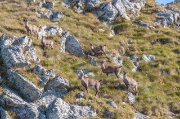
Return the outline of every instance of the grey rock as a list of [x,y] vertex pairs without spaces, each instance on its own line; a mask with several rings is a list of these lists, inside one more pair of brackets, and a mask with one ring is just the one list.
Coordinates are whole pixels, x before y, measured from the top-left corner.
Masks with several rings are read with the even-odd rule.
[[41,39],[42,36],[57,35],[61,35],[63,31],[62,28],[51,26],[42,26],[38,34],[38,35]]
[[9,80],[18,91],[25,97],[26,97],[27,100],[32,101],[37,100],[41,95],[43,91],[43,89],[41,89],[37,88],[34,84],[27,79],[16,72],[12,70],[8,70],[7,72]]
[[63,89],[68,89],[69,87],[69,81],[66,79],[60,76],[56,76],[54,79],[49,82],[47,86],[47,90],[58,90],[56,91]]
[[106,20],[110,21],[114,20],[117,16],[118,15],[118,11],[116,9],[112,4],[113,3],[103,3],[100,5],[100,9],[96,12],[98,13],[96,13],[98,17],[103,19]]
[[1,107],[0,108],[0,119],[11,119],[11,118],[7,111],[5,110]]
[[22,36],[24,37],[16,38],[15,38],[13,43],[11,44],[15,46],[24,48],[25,47],[31,47],[32,43],[32,39],[31,39],[26,36]]
[[14,46],[6,46],[2,48],[1,53],[4,64],[9,68],[21,68],[28,67],[28,69],[31,65],[31,63],[27,61],[26,60],[24,56],[21,48]]
[[85,93],[81,92],[77,94],[77,98],[84,98],[84,94]]
[[139,61],[139,57],[136,55],[132,55],[131,54],[130,59],[134,61]]
[[54,9],[54,4],[55,6],[54,2],[44,2],[43,4],[42,2],[42,7],[43,7],[47,9]]
[[49,70],[42,74],[39,78],[40,83],[41,85],[45,85],[49,80],[50,78],[54,78],[55,76],[56,75],[54,70],[52,69],[50,70]]
[[93,8],[97,5],[101,3],[101,1],[99,0],[84,0],[85,6],[86,6],[88,10],[93,10]]
[[63,37],[61,37],[61,52],[64,52],[65,51],[73,54],[79,57],[83,57],[84,55],[84,53],[80,44],[76,38],[68,33],[69,32],[65,31]]
[[85,75],[85,77],[90,77],[88,76],[93,77],[94,75],[94,73],[89,71],[90,70],[83,69],[81,70],[77,70],[75,71],[78,75],[79,77],[81,72],[82,71],[83,71],[83,72]]
[[60,118],[65,119],[76,119],[88,117],[95,117],[96,115],[96,113],[92,111],[92,107],[88,106],[81,106],[71,105],[65,102],[60,98],[56,99],[53,103],[48,109],[46,112],[46,115],[47,119],[59,119],[57,118],[62,119]]
[[23,107],[26,103],[20,96],[13,91],[7,88],[4,88],[3,91],[3,93],[1,101],[1,105],[12,107],[14,107],[18,108]]
[[147,55],[143,54],[142,57],[142,59],[146,61],[146,62],[150,61],[154,61],[155,60],[155,56],[153,55]]
[[135,113],[135,115],[134,119],[150,119],[150,117],[146,115],[139,113]]
[[43,17],[44,16],[51,20],[54,20],[62,18],[62,14],[63,15],[61,11],[55,11],[57,12],[53,11],[49,11],[45,13],[43,13]]
[[136,102],[136,98],[134,96],[131,92],[128,92],[128,102],[132,104],[132,103]]
[[32,47],[28,47],[30,46],[26,47],[26,49],[24,53],[25,57],[26,55],[29,61],[39,63],[40,62],[40,58],[39,60],[38,56],[36,52],[36,49]]
[[117,106],[115,102],[113,101],[109,101],[106,103],[115,108],[117,108]]
[[35,65],[34,69],[33,70],[34,73],[39,75],[43,75],[46,71],[47,70],[43,67],[39,65]]
[[104,110],[104,114],[108,119],[112,119],[113,118],[112,113],[112,112],[106,110],[105,112]]
[[88,55],[89,61],[91,65],[96,66],[97,66],[97,62],[95,57],[93,56]]
[[12,108],[11,110],[15,112],[18,118],[19,119],[38,119],[38,116],[39,114],[37,106],[32,103],[30,104],[28,104],[20,108]]
[[114,62],[118,65],[122,66],[123,65],[123,61],[119,56],[115,56],[112,58]]
[[[124,5],[124,3],[127,3],[123,0],[113,0],[113,7],[114,5],[117,10],[120,16],[122,16],[122,18],[124,18],[128,20],[130,20],[130,19],[126,13],[126,9]],[[132,8],[127,8],[129,9],[133,8],[132,7],[133,6],[128,6],[130,7]],[[125,6],[127,7],[128,5]],[[129,5],[130,5],[130,4],[129,3]]]
[[10,46],[14,41],[14,39],[12,38],[8,38],[10,37],[5,34],[3,34],[0,38],[0,51],[3,47],[8,46]]

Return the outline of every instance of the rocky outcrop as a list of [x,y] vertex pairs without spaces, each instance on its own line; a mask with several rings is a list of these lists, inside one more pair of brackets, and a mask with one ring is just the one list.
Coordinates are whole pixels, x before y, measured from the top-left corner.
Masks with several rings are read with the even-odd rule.
[[6,110],[4,110],[1,106],[0,109],[0,119],[11,119],[11,118]]
[[84,3],[88,10],[93,10],[94,8],[95,7],[102,2],[99,0],[84,0]]
[[19,107],[23,107],[26,103],[20,96],[13,91],[9,89],[4,87],[3,92],[2,96],[1,94],[1,99],[0,104],[4,106],[14,107],[19,108]]
[[23,48],[27,47],[31,47],[32,43],[32,39],[31,39],[26,36],[22,36],[24,37],[14,38],[14,43],[13,41],[12,45],[15,46]]
[[117,106],[115,102],[113,101],[109,101],[106,103],[115,108],[117,108]]
[[60,76],[56,76],[54,79],[49,82],[47,86],[47,90],[54,90],[58,91],[63,90],[67,90],[69,87],[69,81],[66,79]]
[[134,96],[131,92],[128,92],[128,102],[131,104],[135,102],[136,102],[136,98]]
[[41,39],[42,36],[55,35],[61,35],[63,31],[61,28],[52,26],[42,26],[38,34]]
[[142,21],[138,21],[133,23],[136,24],[139,26],[144,27],[148,29],[154,29],[156,28],[152,26],[148,23]]
[[26,60],[23,54],[23,53],[22,49],[16,46],[6,46],[2,48],[1,53],[3,61],[6,66],[6,67],[11,68],[22,68],[26,67],[29,68],[31,65],[31,63]]
[[39,76],[44,74],[46,71],[47,70],[43,67],[39,65],[35,65],[34,69],[33,70],[34,73],[39,75]]
[[97,113],[93,112],[92,107],[88,106],[81,106],[71,105],[63,101],[63,100],[59,98],[55,100],[51,106],[47,109],[46,114],[47,119],[67,119],[71,118],[73,119],[77,119],[85,117],[93,117],[97,115],[95,114]]
[[62,52],[66,52],[65,51],[73,54],[79,57],[83,57],[84,55],[84,53],[81,46],[79,42],[75,37],[71,35],[66,31],[63,33],[63,37],[61,37],[60,41],[61,39],[61,47],[60,51]]
[[39,114],[37,106],[32,103],[30,104],[26,104],[25,106],[18,108],[13,108],[15,107],[11,108],[11,110],[15,112],[18,118],[19,119],[38,119]]
[[40,62],[40,58],[39,60],[38,56],[36,52],[36,49],[32,47],[26,47],[26,49],[24,53],[24,54],[28,59],[29,61],[39,63]]
[[49,70],[45,72],[41,75],[40,74],[39,80],[41,85],[45,85],[49,80],[50,78],[54,78],[56,75],[54,70],[52,69],[50,70]]
[[32,101],[33,101],[39,98],[41,95],[43,91],[43,89],[41,89],[37,88],[34,84],[24,77],[19,74],[15,71],[11,70],[8,70],[7,72],[9,80],[13,85],[15,89],[16,88],[24,97],[26,97],[27,100]]
[[111,21],[115,19],[117,17],[118,13],[117,9],[111,4],[113,3],[102,3],[100,6],[100,7],[97,12],[98,13],[96,13],[99,19],[104,20]]

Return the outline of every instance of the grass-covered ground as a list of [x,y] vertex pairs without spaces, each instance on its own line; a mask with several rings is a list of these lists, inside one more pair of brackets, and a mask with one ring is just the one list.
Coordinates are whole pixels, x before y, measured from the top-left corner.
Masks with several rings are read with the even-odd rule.
[[[0,8],[0,35],[5,34],[18,37],[26,35],[26,31],[24,27],[23,19],[28,18],[31,24],[56,26],[60,27],[64,30],[67,30],[78,39],[84,49],[90,49],[89,43],[98,44],[106,44],[107,46],[106,50],[108,58],[112,55],[118,54],[118,49],[122,47],[119,45],[119,41],[124,42],[130,41],[134,43],[123,48],[127,51],[122,57],[124,65],[121,72],[125,70],[129,72],[129,76],[135,79],[139,82],[139,94],[137,97],[137,102],[133,104],[127,104],[127,93],[125,87],[117,85],[123,80],[115,78],[115,74],[108,77],[102,73],[100,66],[95,67],[91,65],[86,57],[82,58],[79,58],[73,55],[66,53],[60,53],[59,49],[60,47],[60,37],[58,36],[53,37],[55,46],[54,49],[48,49],[44,50],[42,49],[40,40],[37,40],[35,36],[30,36],[33,40],[34,46],[37,50],[37,54],[41,60],[40,64],[47,69],[55,69],[56,73],[68,79],[70,82],[71,87],[68,93],[65,95],[64,100],[72,104],[87,105],[91,105],[98,114],[98,117],[105,118],[102,113],[106,110],[113,112],[113,118],[118,119],[129,119],[133,118],[134,112],[140,112],[150,116],[154,119],[158,119],[168,117],[170,111],[177,114],[177,116],[173,118],[179,118],[180,108],[180,54],[179,56],[180,48],[180,32],[173,30],[170,28],[164,28],[161,26],[156,26],[155,30],[139,27],[132,24],[132,21],[126,21],[118,18],[113,25],[114,28],[120,29],[119,35],[109,38],[110,28],[102,23],[91,13],[81,14],[76,13],[74,10],[63,7],[60,1],[55,7],[55,11],[58,10],[62,11],[64,15],[59,23],[55,23],[45,18],[41,19],[37,18],[33,10],[38,10],[40,9],[33,4],[29,5],[30,10],[26,10],[27,5],[24,1],[14,0],[8,0],[4,1],[1,1]],[[86,93],[84,87],[82,87],[77,75],[74,71],[78,69],[86,69],[93,72],[96,75],[92,78],[99,79],[105,79],[109,82],[100,88],[101,98],[94,96],[95,92],[91,90],[89,95]],[[155,3],[150,0],[147,3],[146,7],[141,10],[140,15],[136,20],[141,20],[149,23],[153,26],[157,15],[154,11],[158,6],[154,7]],[[148,62],[141,61],[140,65],[142,70],[135,73],[131,72],[132,64],[128,57],[135,54],[140,57],[144,54],[151,54],[156,56],[156,61]],[[22,75],[26,77],[38,86],[37,76],[30,71],[19,71]],[[85,101],[79,102],[75,101],[76,94],[81,91],[85,92]],[[105,103],[110,100],[115,101],[118,107],[116,109]],[[105,30],[105,32],[99,32],[100,28]],[[115,65],[111,60],[107,63]],[[101,56],[97,59],[102,60],[104,56]],[[166,72],[163,76],[160,72]],[[48,57],[42,55],[46,53]],[[1,71],[2,75],[4,73],[2,69]],[[0,86],[0,93],[2,89]],[[69,14],[72,17],[68,17]],[[156,42],[158,40],[161,42]],[[126,102],[125,104],[121,102]]]

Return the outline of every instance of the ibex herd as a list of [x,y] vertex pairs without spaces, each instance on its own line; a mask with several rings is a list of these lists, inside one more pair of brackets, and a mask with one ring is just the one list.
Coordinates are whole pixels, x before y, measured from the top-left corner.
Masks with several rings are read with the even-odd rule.
[[[38,40],[39,38],[39,32],[41,31],[42,27],[41,26],[37,26],[32,24],[29,24],[27,19],[24,19],[25,27],[27,31],[28,35],[30,35],[35,34],[37,38]],[[41,38],[41,43],[44,49],[46,46],[49,47],[53,48],[53,41],[48,39],[44,39],[46,38],[43,36]]]
[[[81,70],[79,78],[81,81],[82,86],[84,86],[88,94],[89,91],[88,90],[89,87],[94,87],[94,88],[96,92],[95,97],[98,94],[100,98],[99,90],[101,83],[102,82],[94,79],[88,78],[85,77],[85,76],[82,70]],[[127,88],[128,92],[131,91],[131,87],[136,95],[138,94],[138,82],[133,79],[129,77],[127,77],[127,73],[125,72],[124,71],[123,77],[123,81],[125,84]],[[103,74],[104,72],[107,76],[112,73],[114,73],[115,74],[118,79],[119,77],[119,73],[122,67],[123,66],[117,66],[105,65],[103,60],[101,63],[101,67]],[[28,35],[30,35],[34,34],[38,37],[36,38],[39,39],[39,33],[42,28],[40,25],[38,28],[38,26],[31,24],[29,24],[27,19],[24,19],[25,27],[27,31]],[[106,55],[105,51],[106,45],[103,45],[95,46],[92,44],[90,44],[91,50],[92,51],[94,56],[103,55],[103,54]],[[53,48],[53,41],[49,39],[46,39],[43,35],[41,39],[41,43],[44,49],[46,46],[49,47]],[[89,55],[89,51],[87,54]]]

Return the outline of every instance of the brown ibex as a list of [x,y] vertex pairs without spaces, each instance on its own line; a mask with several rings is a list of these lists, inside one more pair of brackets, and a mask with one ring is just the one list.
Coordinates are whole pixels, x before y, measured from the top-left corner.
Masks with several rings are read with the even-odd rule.
[[37,40],[38,38],[39,27],[38,27],[35,25],[29,24],[27,19],[22,20],[24,21],[26,30],[27,30],[28,35],[32,35],[32,33],[36,34],[37,36]]
[[53,50],[53,41],[48,39],[45,39],[43,35],[42,37],[42,41],[41,42],[44,48],[47,46],[51,47]]
[[118,79],[119,77],[119,73],[121,69],[122,66],[105,66],[104,61],[102,61],[101,64],[101,68],[103,73],[106,73],[107,77],[110,73],[114,73]]
[[98,94],[100,98],[99,90],[100,84],[101,81],[100,81],[93,79],[89,78],[85,78],[85,76],[82,70],[81,70],[79,78],[81,81],[82,86],[84,86],[87,92],[88,93],[89,93],[88,88],[90,87],[94,87],[94,88],[96,92],[95,96]]
[[95,57],[96,56],[100,54],[105,54],[106,56],[105,49],[106,45],[103,45],[95,46],[92,44],[90,44],[91,48],[91,49],[94,53]]
[[127,77],[127,72],[124,72],[123,77],[123,81],[125,84],[127,88],[127,89],[129,93],[131,86],[136,96],[138,93],[138,82],[133,79],[129,77]]

